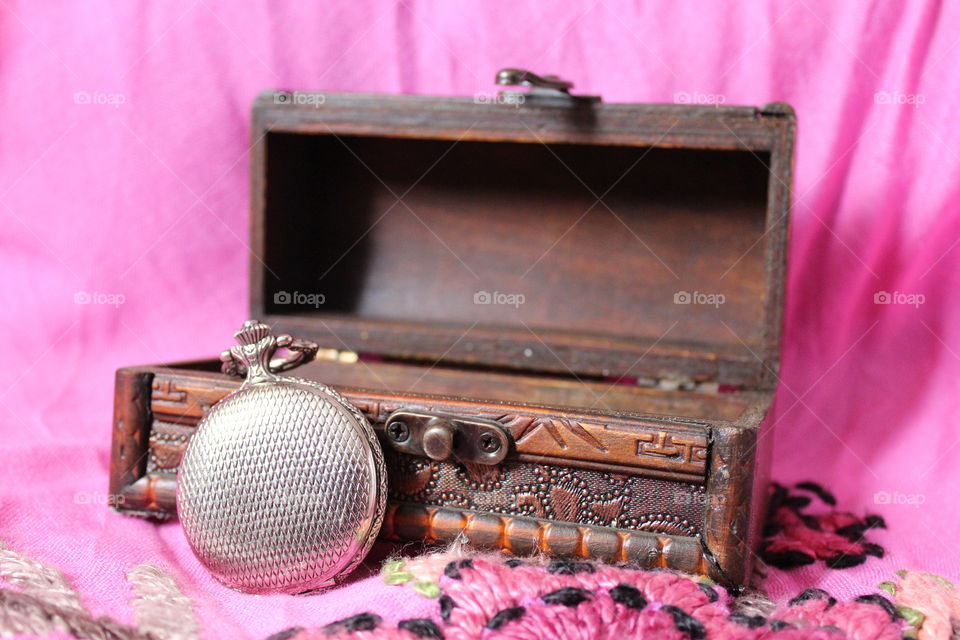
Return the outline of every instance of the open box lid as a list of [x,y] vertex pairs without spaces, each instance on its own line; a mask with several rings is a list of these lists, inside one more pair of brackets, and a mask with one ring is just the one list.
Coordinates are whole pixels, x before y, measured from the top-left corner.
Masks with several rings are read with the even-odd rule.
[[269,92],[258,97],[253,108],[251,313],[288,333],[318,341],[322,346],[446,366],[478,366],[578,376],[607,376],[683,382],[712,382],[747,389],[772,389],[778,367],[794,127],[793,110],[779,102],[763,108],[646,104],[605,104],[597,100],[510,94],[459,98],[392,95]]

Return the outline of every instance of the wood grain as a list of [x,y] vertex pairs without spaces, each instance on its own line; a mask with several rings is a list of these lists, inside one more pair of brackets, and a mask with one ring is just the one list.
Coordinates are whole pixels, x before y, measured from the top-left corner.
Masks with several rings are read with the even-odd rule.
[[[755,389],[772,387],[777,369],[794,116],[784,104],[758,109],[608,104],[577,114],[560,106],[505,108],[456,99],[325,94],[322,109],[279,104],[270,93],[255,105],[253,139],[251,311],[280,329],[321,341],[323,345],[398,358],[568,374],[693,379]],[[522,305],[476,305],[472,295],[481,292],[525,295]],[[724,295],[723,305],[677,305],[672,296],[680,292]],[[323,294],[321,306],[275,304],[276,294]]]

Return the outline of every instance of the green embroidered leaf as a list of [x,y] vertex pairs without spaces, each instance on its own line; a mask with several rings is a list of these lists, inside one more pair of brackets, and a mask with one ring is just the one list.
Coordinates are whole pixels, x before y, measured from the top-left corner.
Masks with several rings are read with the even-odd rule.
[[401,571],[404,564],[403,560],[399,559],[392,559],[385,562],[381,570],[383,574],[387,575]]
[[926,574],[934,580],[942,585],[947,587],[951,589],[955,588],[954,584],[945,578],[935,574]]
[[389,585],[395,585],[407,583],[414,579],[413,574],[406,572],[395,572],[384,576],[384,582]]
[[438,598],[440,595],[440,588],[437,583],[420,581],[413,584],[413,590],[428,598]]
[[916,628],[920,628],[925,618],[923,613],[915,609],[902,605],[896,605],[896,609],[908,624]]
[[879,589],[888,593],[891,595],[896,595],[896,586],[893,582],[889,581],[883,581],[878,586]]

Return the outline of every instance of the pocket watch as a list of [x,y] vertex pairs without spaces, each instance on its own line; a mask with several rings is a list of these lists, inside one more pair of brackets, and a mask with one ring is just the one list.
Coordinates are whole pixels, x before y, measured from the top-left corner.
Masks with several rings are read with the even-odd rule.
[[[187,448],[179,470],[176,501],[185,536],[200,562],[224,585],[248,593],[304,593],[336,584],[359,564],[369,550],[381,526],[385,509],[386,475],[382,450],[367,417],[332,388],[311,381],[275,375],[314,359],[318,345],[286,335],[274,335],[269,325],[250,319],[234,336],[239,344],[221,354],[225,374],[246,375],[241,387],[213,406],[200,423]],[[287,349],[287,356],[274,358],[278,349]]]

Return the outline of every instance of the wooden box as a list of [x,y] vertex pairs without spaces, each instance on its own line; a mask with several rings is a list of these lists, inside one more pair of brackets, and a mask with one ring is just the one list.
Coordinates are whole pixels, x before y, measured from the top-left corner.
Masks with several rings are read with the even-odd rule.
[[[487,99],[273,92],[260,95],[253,107],[250,292],[251,315],[281,331],[320,342],[327,357],[297,369],[296,375],[333,385],[370,417],[381,438],[389,466],[389,504],[381,537],[391,540],[451,541],[462,534],[473,544],[521,554],[539,551],[704,573],[731,585],[748,579],[764,509],[767,436],[763,426],[777,378],[795,116],[786,104],[754,107],[615,104],[536,91]],[[211,361],[118,370],[110,487],[119,511],[164,518],[175,513],[175,481],[180,456],[204,411],[240,384]],[[384,424],[396,410],[498,424],[510,439],[506,459],[493,465],[425,455],[420,442],[400,447]]]

